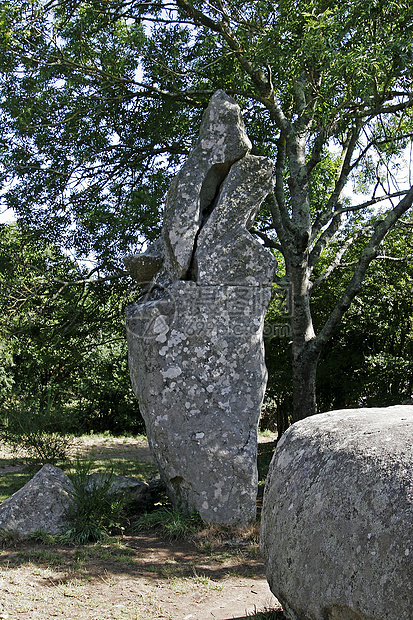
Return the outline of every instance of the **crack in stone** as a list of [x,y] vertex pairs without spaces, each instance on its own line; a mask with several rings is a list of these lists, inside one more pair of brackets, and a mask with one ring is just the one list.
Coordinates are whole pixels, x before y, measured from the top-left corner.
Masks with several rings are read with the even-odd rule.
[[199,196],[201,221],[198,229],[195,235],[191,257],[186,275],[184,280],[197,281],[197,274],[196,255],[199,235],[212,212],[217,204],[221,188],[230,171],[231,165],[236,162],[214,164],[209,170],[203,182]]

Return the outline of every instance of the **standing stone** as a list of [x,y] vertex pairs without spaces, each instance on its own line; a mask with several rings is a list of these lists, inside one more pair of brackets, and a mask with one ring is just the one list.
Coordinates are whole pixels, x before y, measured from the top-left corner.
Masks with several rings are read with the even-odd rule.
[[131,380],[146,426],[150,447],[169,495],[174,504],[190,511],[198,511],[204,520],[219,523],[245,524],[255,516],[257,487],[257,427],[267,378],[262,337],[264,316],[268,305],[275,260],[248,232],[263,200],[272,188],[272,160],[249,155],[250,143],[246,135],[237,103],[219,90],[212,99],[203,117],[199,143],[173,182],[167,200],[162,235],[165,260],[153,283],[152,290],[136,303],[127,308],[127,331]]
[[295,424],[283,435],[274,454],[265,488],[261,525],[261,547],[270,588],[283,607],[285,616],[290,620],[412,620],[413,605],[413,406],[395,406],[386,408],[343,410],[313,416]]

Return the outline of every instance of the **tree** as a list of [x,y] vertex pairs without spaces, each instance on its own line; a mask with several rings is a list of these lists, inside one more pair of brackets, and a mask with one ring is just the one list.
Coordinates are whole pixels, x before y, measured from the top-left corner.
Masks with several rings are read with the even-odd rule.
[[2,418],[9,405],[13,407],[21,401],[36,410],[58,410],[57,421],[73,432],[109,430],[113,432],[139,430],[144,426],[129,381],[123,314],[124,306],[134,294],[124,283],[99,279],[62,252],[60,248],[41,239],[15,225],[4,225],[0,225],[0,349],[8,354],[2,357],[0,369],[0,388],[2,395]]
[[[370,266],[365,276],[362,289],[337,328],[333,338],[328,342],[321,354],[317,374],[317,407],[320,412],[336,409],[361,406],[383,406],[399,404],[411,398],[413,391],[413,298],[412,241],[406,233],[412,228],[412,217],[398,223],[387,236],[382,245],[379,257]],[[263,423],[273,430],[274,424],[281,433],[288,425],[288,416],[291,412],[291,383],[288,374],[289,334],[282,309],[282,299],[276,290],[267,314],[266,337],[271,340],[270,345],[266,347],[269,376],[263,419]],[[354,264],[360,253],[360,241],[348,250],[346,261],[339,266],[330,277],[321,283],[312,298],[312,312],[316,331],[323,325],[334,307],[337,296],[342,294],[351,278]],[[325,267],[329,266],[330,258],[326,255],[324,259]]]
[[[321,356],[317,384],[318,404],[322,411],[351,406],[381,406],[398,404],[411,398],[413,391],[413,294],[412,245],[410,237],[405,234],[412,226],[412,218],[406,221],[400,221],[387,236],[381,247],[380,254],[374,264],[370,265],[365,277],[362,290],[337,329],[334,337],[326,346]],[[322,323],[333,301],[328,289],[343,290],[351,276],[352,256],[356,258],[359,251],[356,246],[348,252],[349,263],[341,265],[335,272],[330,283],[322,283],[313,300],[315,308],[315,323]]]
[[[213,92],[220,87],[239,99],[256,154],[271,155],[275,161],[275,190],[266,203],[254,233],[268,246],[281,254],[283,264],[276,282],[287,292],[291,328],[294,420],[316,412],[315,382],[318,359],[360,289],[368,267],[378,255],[385,236],[413,204],[413,188],[409,182],[398,185],[403,165],[400,156],[413,137],[412,92],[413,13],[408,0],[355,0],[345,3],[329,0],[236,1],[232,0],[188,0],[141,2],[134,0],[9,0],[2,3],[2,78],[3,180],[15,179],[3,198],[21,218],[51,234],[64,232],[68,244],[87,254],[92,249],[108,268],[116,268],[116,257],[143,235],[152,238],[157,232],[157,210],[171,174],[195,140],[201,112]],[[351,277],[317,331],[314,325],[310,298],[354,247],[359,248]],[[350,181],[361,198],[345,197]]]

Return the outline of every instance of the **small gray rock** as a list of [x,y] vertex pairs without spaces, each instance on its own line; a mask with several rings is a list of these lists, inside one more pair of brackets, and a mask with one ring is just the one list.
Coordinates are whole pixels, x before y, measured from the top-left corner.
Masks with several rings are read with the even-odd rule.
[[158,238],[154,242],[150,244],[145,252],[139,255],[131,255],[124,257],[123,261],[127,270],[130,274],[138,283],[142,284],[150,282],[159,271],[164,261],[164,247],[162,238]]
[[41,530],[50,534],[57,534],[66,530],[68,526],[66,513],[71,501],[71,494],[73,490],[73,486],[67,475],[60,469],[50,464],[45,464],[27,484],[9,498],[0,504],[0,528],[17,533],[22,536],[26,536],[34,531]]
[[141,255],[130,255],[124,258],[123,261],[128,271],[134,280],[141,284],[151,281],[152,279],[160,269],[163,261],[160,258],[147,256],[143,254]]
[[281,438],[272,460],[265,490],[262,514],[261,546],[270,588],[282,605],[287,619],[296,620],[412,620],[413,605],[413,406],[395,406],[386,408],[342,410],[317,415],[294,424]]
[[92,489],[94,487],[106,484],[110,481],[109,493],[114,494],[124,494],[131,500],[137,503],[146,503],[149,499],[149,485],[145,482],[143,482],[132,477],[129,477],[104,473],[96,472],[88,475],[88,488]]

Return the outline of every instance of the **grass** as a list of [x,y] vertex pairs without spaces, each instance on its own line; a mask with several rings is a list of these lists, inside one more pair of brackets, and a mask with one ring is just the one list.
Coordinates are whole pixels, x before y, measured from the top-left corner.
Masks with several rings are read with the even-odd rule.
[[114,561],[126,565],[135,565],[136,561],[134,557],[136,553],[125,545],[122,545],[121,541],[117,540],[114,544],[103,545],[98,543],[93,550],[93,554],[100,559]]
[[264,429],[266,430],[259,430],[258,433],[258,437],[262,437],[267,439],[271,439],[272,442],[276,441],[277,437],[277,433],[272,431],[268,429]]
[[[90,473],[111,471],[115,475],[120,475],[128,477],[132,477],[142,481],[146,481],[149,478],[157,473],[157,468],[151,461],[143,461],[133,458],[98,458],[99,455],[93,455],[91,458],[93,462],[93,466]],[[73,463],[66,463],[61,466],[64,471],[69,475],[76,472]],[[78,458],[87,460],[85,456],[78,455]]]
[[261,443],[258,446],[258,457],[257,462],[259,475],[259,479],[260,483],[264,483],[268,473],[270,463],[272,459],[276,445],[276,441],[269,441],[271,442]]
[[31,549],[26,549],[18,552],[18,556],[23,560],[34,564],[46,564],[49,566],[56,566],[61,565],[64,561],[60,553],[52,550],[40,548],[35,548]]
[[285,618],[282,611],[266,609],[262,611],[256,611],[251,615],[250,613],[247,617],[248,619],[255,620],[285,620]]
[[185,594],[192,591],[200,589],[205,592],[216,591],[223,591],[223,585],[204,575],[198,575],[194,569],[194,576],[190,577],[182,577],[172,576],[169,580],[169,586],[175,594]]
[[[224,595],[232,579],[238,581],[259,574],[262,578],[258,545],[258,523],[253,523],[244,529],[202,523],[197,515],[189,516],[178,511],[163,501],[153,512],[141,518],[136,530],[144,534],[138,538],[117,535],[104,541],[74,546],[65,546],[59,538],[37,530],[25,542],[11,532],[0,532],[0,579],[8,586],[4,593],[0,586],[0,617],[7,612],[10,618],[25,613],[43,620],[51,617],[49,611],[62,617],[95,618],[98,612],[100,620],[152,620],[176,618],[175,611],[170,616],[170,601],[192,600],[195,596],[197,601],[211,600],[215,606],[216,597]],[[87,464],[89,455],[93,456],[93,471],[125,475],[145,481],[157,472],[152,462],[133,458],[131,453],[138,443],[130,438],[114,438],[106,434],[99,440],[99,449],[88,436],[79,440],[79,456]],[[24,485],[36,472],[25,467],[22,471],[9,471],[0,476],[0,491],[3,500]],[[273,438],[266,433],[267,443],[259,443],[259,459],[260,481],[264,480],[274,448]],[[280,620],[284,617],[278,611],[265,609],[247,617],[257,620]],[[0,458],[0,466],[9,467],[16,464],[16,459]],[[73,463],[63,464],[63,469],[69,474],[75,470]],[[179,538],[179,545],[172,544]]]
[[[62,544],[69,543],[81,544],[102,539],[113,530],[120,531],[122,506],[106,506],[110,514],[102,526],[102,500],[106,499],[105,489],[96,494],[84,488],[85,476],[93,472],[110,472],[114,475],[123,475],[146,481],[158,471],[152,461],[131,458],[128,453],[137,443],[146,441],[146,437],[140,436],[133,440],[129,437],[115,438],[106,433],[99,436],[101,440],[98,449],[90,440],[90,435],[79,438],[78,445],[83,450],[78,452],[76,466],[72,461],[61,465],[69,476],[77,480],[77,500],[83,514],[75,527],[58,541]],[[179,539],[194,541],[199,551],[207,556],[215,556],[217,562],[224,563],[227,559],[227,554],[221,550],[217,554],[216,549],[226,541],[233,548],[244,546],[252,557],[259,555],[258,543],[259,533],[259,523],[254,523],[242,531],[237,528],[202,524],[198,514],[188,515],[171,506],[165,496],[161,506],[135,520],[127,531],[131,533],[154,530],[171,541]],[[5,499],[25,484],[33,475],[33,470],[25,469],[21,471],[11,471],[0,476],[0,500]],[[274,433],[265,431],[262,435],[271,441],[261,442],[258,447],[258,464],[261,494],[275,446]],[[32,540],[44,544],[53,543],[53,538],[41,531],[31,534]],[[3,532],[0,536],[0,543],[10,542],[11,534]],[[10,459],[0,459],[0,464],[9,465],[16,461]],[[86,524],[91,522],[91,527],[87,529]],[[92,435],[93,440],[98,435]],[[106,457],[112,454],[113,458]]]
[[159,531],[170,540],[185,539],[189,539],[200,527],[202,523],[198,514],[196,513],[189,515],[171,506],[163,506],[150,513],[147,513],[139,518],[134,525],[134,531],[138,532],[149,529],[154,529]]
[[25,485],[33,476],[35,472],[33,469],[26,466],[23,471],[15,471],[2,473],[0,468],[0,502],[4,501],[13,494]]
[[70,492],[72,503],[69,508],[67,515],[71,525],[67,531],[59,536],[60,541],[66,544],[85,544],[91,541],[95,542],[106,539],[114,530],[123,530],[122,518],[127,508],[128,500],[126,494],[112,493],[112,486],[114,475],[113,470],[100,479],[91,481],[90,476],[94,469],[94,462],[89,459],[81,459],[77,457],[74,472],[70,473],[70,477],[74,490]]
[[29,534],[28,538],[33,541],[36,542],[41,543],[45,545],[51,545],[56,544],[57,540],[56,536],[50,534],[40,529],[36,530]]
[[3,547],[9,547],[17,544],[20,540],[20,536],[15,532],[1,528],[0,529],[0,546]]

